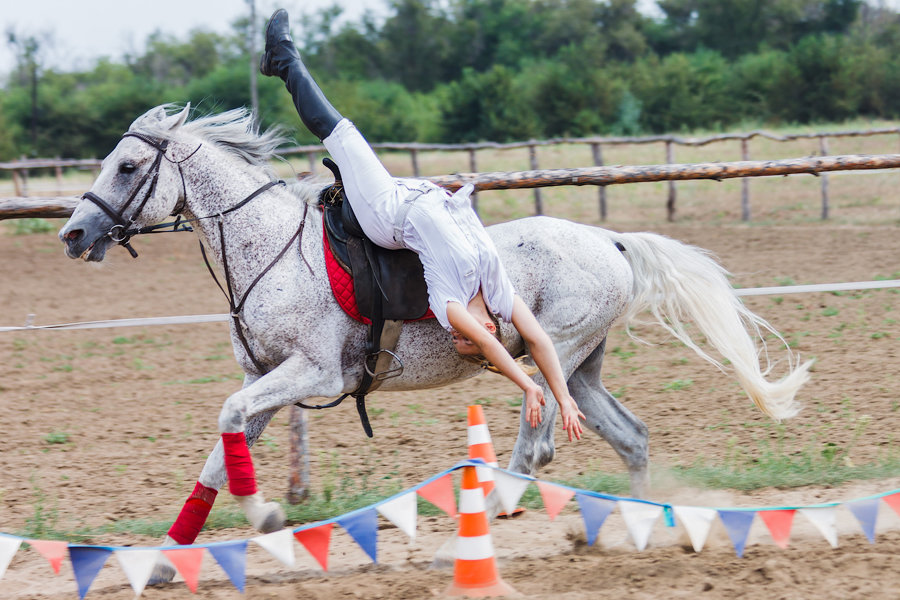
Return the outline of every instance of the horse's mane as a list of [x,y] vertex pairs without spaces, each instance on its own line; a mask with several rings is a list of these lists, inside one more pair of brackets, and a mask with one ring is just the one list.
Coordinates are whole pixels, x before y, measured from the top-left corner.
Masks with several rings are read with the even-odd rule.
[[[223,112],[206,115],[185,122],[179,129],[172,131],[163,126],[161,121],[148,119],[139,119],[134,129],[157,139],[171,140],[179,130],[197,137],[230,153],[252,165],[266,167],[275,154],[275,150],[289,141],[282,128],[277,125],[260,133],[251,112],[245,108],[238,108]],[[168,115],[182,108],[174,104],[165,104],[147,113],[163,108]]]

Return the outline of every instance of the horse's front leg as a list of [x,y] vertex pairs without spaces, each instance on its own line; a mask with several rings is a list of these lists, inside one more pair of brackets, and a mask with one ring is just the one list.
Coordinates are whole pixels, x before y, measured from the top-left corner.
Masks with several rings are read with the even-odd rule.
[[[263,494],[258,488],[252,459],[249,452],[249,447],[261,433],[268,420],[261,424],[256,418],[313,396],[327,396],[340,394],[343,382],[338,372],[327,376],[323,368],[310,368],[306,361],[299,358],[293,358],[286,361],[274,370],[231,396],[225,402],[219,416],[219,427],[221,434],[222,462],[228,484],[229,491],[244,511],[253,528],[265,533],[280,529],[284,523],[284,514],[280,504],[273,502],[265,503]],[[222,477],[221,473],[211,472],[207,475]]]

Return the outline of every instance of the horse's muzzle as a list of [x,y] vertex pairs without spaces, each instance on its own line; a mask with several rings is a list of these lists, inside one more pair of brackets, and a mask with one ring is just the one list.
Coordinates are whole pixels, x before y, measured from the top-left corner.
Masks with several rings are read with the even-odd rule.
[[78,217],[74,216],[65,224],[58,234],[60,239],[65,245],[65,252],[68,257],[73,259],[82,258],[86,261],[97,262],[104,260],[106,251],[112,242],[108,236],[109,220],[102,215],[84,215]]

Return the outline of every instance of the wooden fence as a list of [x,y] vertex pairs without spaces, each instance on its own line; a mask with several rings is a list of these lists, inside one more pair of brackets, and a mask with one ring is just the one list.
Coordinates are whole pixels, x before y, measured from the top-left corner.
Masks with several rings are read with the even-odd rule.
[[[467,152],[470,173],[424,178],[452,188],[453,181],[474,181],[478,189],[509,189],[527,187],[534,189],[534,213],[543,214],[541,188],[550,185],[598,185],[598,208],[601,221],[607,218],[606,185],[644,181],[669,181],[666,201],[667,219],[675,220],[677,193],[675,181],[687,179],[721,179],[731,177],[743,177],[741,196],[741,214],[744,221],[751,220],[751,207],[748,177],[797,173],[821,174],[821,219],[829,218],[829,183],[826,171],[897,167],[887,155],[874,156],[868,164],[861,155],[829,157],[829,138],[866,137],[881,135],[900,135],[900,127],[781,135],[760,130],[743,133],[722,134],[695,138],[670,135],[630,137],[555,138],[502,144],[491,142],[468,144],[378,143],[372,145],[376,150],[409,152],[413,176],[422,177],[418,156],[423,152]],[[788,159],[796,162],[807,161],[806,166],[794,171],[767,172],[757,165],[782,163],[786,161],[750,161],[749,141],[757,137],[783,142],[805,139],[818,139],[821,158]],[[564,145],[589,145],[595,169],[606,170],[590,172],[588,168],[576,169],[586,177],[565,182],[565,174],[574,171],[570,169],[540,170],[537,150],[543,146]],[[28,196],[28,170],[54,168],[58,187],[62,191],[62,169],[73,168],[99,170],[100,160],[29,159],[14,162],[0,163],[0,170],[12,171],[18,203]],[[636,144],[665,144],[666,165],[650,165],[635,167],[615,167],[617,174],[604,167],[603,151],[605,147]],[[699,146],[736,140],[740,145],[741,162],[698,165],[675,165],[675,146]],[[500,151],[528,148],[529,171],[517,173],[477,173],[477,151]],[[316,171],[318,158],[324,152],[321,145],[287,147],[277,152],[283,156],[303,154],[308,158],[310,171]],[[820,168],[824,159],[828,160],[835,168]],[[59,204],[64,198],[46,198],[48,202]],[[720,169],[716,175],[717,166],[731,165],[730,169]],[[650,172],[657,174],[656,178],[646,178]],[[35,203],[30,203],[31,210],[37,210]],[[554,174],[549,180],[544,175],[549,173]],[[881,166],[864,166],[875,163]],[[477,196],[474,200],[477,211]]]

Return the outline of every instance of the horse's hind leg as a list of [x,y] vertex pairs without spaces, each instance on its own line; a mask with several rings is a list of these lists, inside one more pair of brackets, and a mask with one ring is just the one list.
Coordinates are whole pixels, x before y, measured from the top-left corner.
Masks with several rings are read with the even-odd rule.
[[586,418],[586,429],[590,429],[606,440],[619,455],[628,468],[631,481],[631,493],[638,498],[644,497],[649,490],[649,437],[646,425],[617,400],[603,385],[601,379],[601,368],[606,343],[605,339],[576,370],[567,382],[570,392]]

